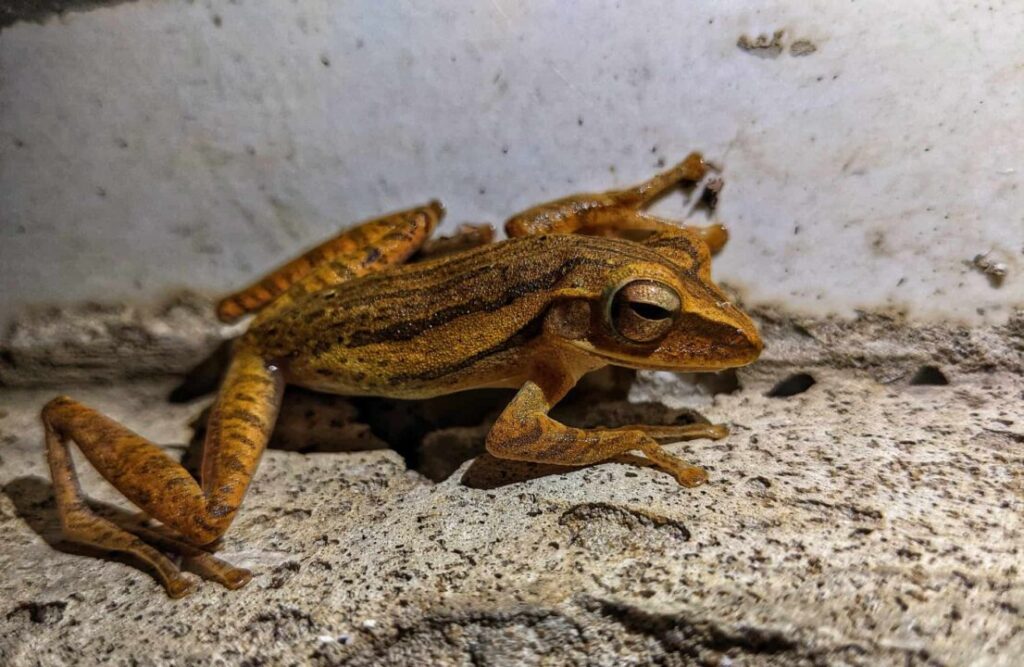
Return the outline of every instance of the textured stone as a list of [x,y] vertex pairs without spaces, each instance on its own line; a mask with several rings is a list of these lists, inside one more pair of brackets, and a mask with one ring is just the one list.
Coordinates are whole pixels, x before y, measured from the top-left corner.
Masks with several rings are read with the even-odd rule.
[[[711,483],[688,490],[636,457],[579,469],[508,463],[480,455],[434,484],[390,450],[306,454],[269,450],[221,555],[257,572],[249,588],[233,593],[207,583],[186,600],[170,601],[150,576],[126,563],[51,547],[60,538],[35,415],[52,389],[5,390],[0,425],[0,523],[6,542],[0,550],[0,663],[7,665],[122,664],[598,664],[1017,664],[1024,651],[1024,576],[1021,571],[1024,517],[1024,382],[1019,371],[1019,339],[1013,331],[935,329],[929,349],[910,348],[923,334],[907,330],[897,359],[864,356],[858,364],[809,364],[807,354],[788,367],[776,352],[739,378],[739,388],[710,397],[704,416],[731,424],[733,433],[723,441],[680,443],[669,448],[709,468]],[[171,382],[70,387],[67,391],[163,443],[186,443],[208,399],[167,404]],[[591,397],[592,419],[694,419],[694,414]],[[486,427],[466,425],[425,432],[420,464],[444,465],[444,445],[476,442]],[[914,366],[929,358],[950,384],[912,384],[913,373],[879,376],[886,367]],[[766,395],[779,381],[799,371],[814,376],[813,386],[785,398]],[[844,344],[854,359],[869,339],[853,331],[821,347],[835,360]],[[114,503],[118,495],[82,465],[84,485],[98,502]],[[354,422],[375,409],[326,405]],[[944,351],[957,345],[984,355],[955,361]],[[444,405],[435,402],[423,423],[443,425]],[[475,397],[481,415],[489,399],[498,409],[502,396]],[[771,339],[771,349],[796,349],[784,336]],[[400,414],[382,401],[379,414]]]
[[214,317],[211,302],[194,292],[183,292],[173,298],[157,305],[142,306],[90,303],[61,308],[49,308],[30,313],[10,324],[0,339],[0,386],[57,386],[88,382],[107,382],[144,377],[181,375],[190,371],[196,383],[210,385],[209,374],[216,375],[218,364],[227,350],[218,347],[225,337],[239,330],[220,325]]

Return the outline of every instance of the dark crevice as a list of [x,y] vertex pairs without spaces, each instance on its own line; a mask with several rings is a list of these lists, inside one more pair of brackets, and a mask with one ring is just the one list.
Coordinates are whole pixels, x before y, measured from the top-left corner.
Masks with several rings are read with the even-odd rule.
[[54,625],[63,619],[65,609],[68,603],[64,601],[52,601],[50,602],[27,602],[21,604],[9,613],[6,618],[11,620],[19,616],[26,618],[33,623],[47,625]]
[[765,395],[769,397],[782,398],[797,395],[805,392],[817,382],[809,373],[797,373],[787,377],[776,384]]
[[697,377],[697,384],[712,395],[729,394],[737,393],[742,387],[738,375],[735,369],[728,369],[722,372],[699,374]]
[[918,369],[914,376],[910,380],[909,384],[915,386],[944,386],[949,385],[949,381],[946,375],[937,367],[933,365],[925,365]]
[[222,341],[209,355],[187,371],[180,384],[174,388],[168,397],[169,401],[174,404],[186,403],[202,396],[216,392],[220,384],[230,362],[233,339]]

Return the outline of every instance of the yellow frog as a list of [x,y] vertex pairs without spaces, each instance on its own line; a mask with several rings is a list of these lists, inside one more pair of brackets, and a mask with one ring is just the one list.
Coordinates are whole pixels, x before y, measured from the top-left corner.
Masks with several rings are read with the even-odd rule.
[[[332,393],[408,398],[429,397],[482,387],[513,387],[519,390],[486,437],[487,451],[499,458],[567,465],[588,465],[636,449],[688,487],[705,482],[706,472],[666,452],[658,442],[725,437],[726,427],[716,424],[578,429],[554,421],[546,415],[585,373],[606,365],[677,371],[712,371],[748,364],[757,358],[763,346],[755,326],[710,280],[710,256],[727,240],[723,227],[685,227],[647,214],[643,208],[673,185],[702,180],[707,166],[697,153],[682,162],[636,187],[597,194],[575,195],[529,209],[506,222],[507,241],[436,254],[420,263],[405,263],[426,241],[444,213],[437,202],[366,222],[319,246],[218,304],[218,316],[226,322],[257,312],[246,334],[239,339],[208,423],[199,483],[159,447],[102,414],[67,397],[53,398],[42,411],[48,458],[64,533],[69,540],[134,555],[152,567],[170,595],[177,598],[191,591],[191,583],[160,550],[179,553],[185,568],[234,590],[248,582],[252,573],[215,557],[210,550],[234,519],[274,426],[286,383]],[[127,531],[94,514],[84,500],[70,456],[68,441],[75,442],[95,468],[124,495],[163,525]],[[613,235],[638,232],[648,235],[637,242]]]

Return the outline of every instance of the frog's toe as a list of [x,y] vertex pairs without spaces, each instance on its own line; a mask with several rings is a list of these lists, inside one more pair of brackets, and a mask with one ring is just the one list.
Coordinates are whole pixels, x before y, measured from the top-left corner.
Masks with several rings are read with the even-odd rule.
[[690,488],[702,485],[708,481],[708,473],[703,468],[696,466],[688,466],[685,468],[674,471],[675,476],[679,484],[682,486]]
[[251,581],[253,575],[249,569],[237,567],[209,553],[204,552],[190,555],[183,560],[183,567],[207,580],[216,582],[231,590],[235,590],[243,587]]
[[163,583],[168,596],[174,599],[179,599],[185,597],[190,594],[195,590],[195,584],[184,576],[173,576],[167,578]]

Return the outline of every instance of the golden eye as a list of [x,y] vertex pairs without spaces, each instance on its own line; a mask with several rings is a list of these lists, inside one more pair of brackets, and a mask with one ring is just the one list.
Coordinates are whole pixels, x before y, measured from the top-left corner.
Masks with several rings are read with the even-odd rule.
[[662,283],[650,280],[635,280],[624,285],[611,296],[607,313],[610,325],[616,333],[630,341],[637,343],[649,343],[661,338],[670,330],[681,308],[681,299],[674,289]]

